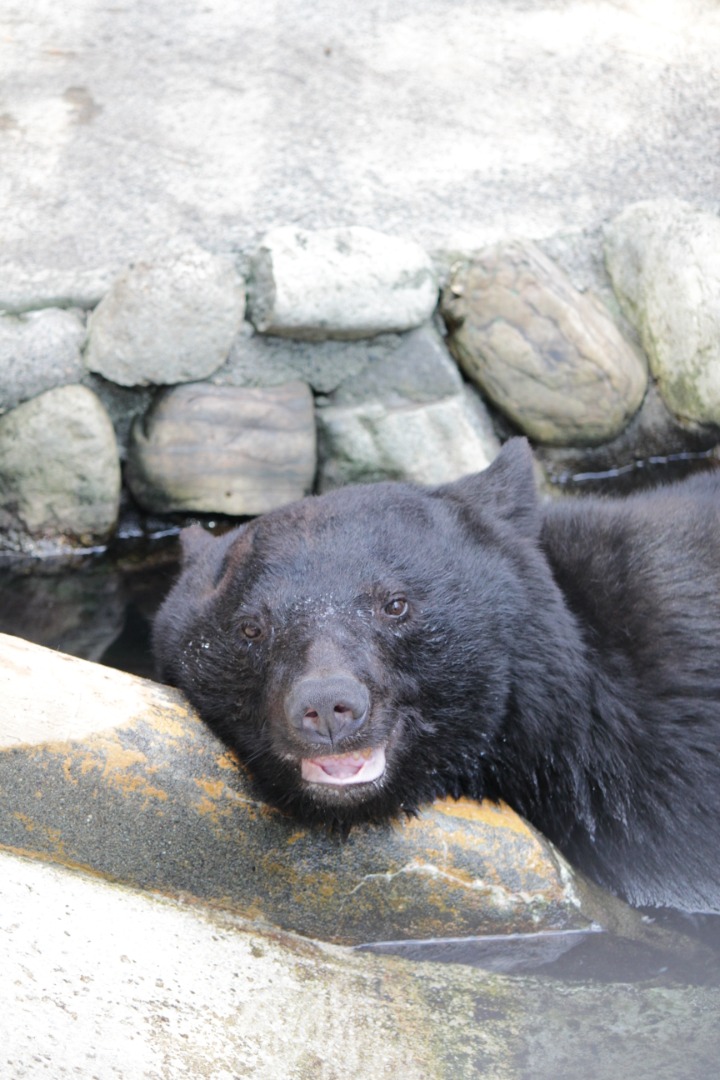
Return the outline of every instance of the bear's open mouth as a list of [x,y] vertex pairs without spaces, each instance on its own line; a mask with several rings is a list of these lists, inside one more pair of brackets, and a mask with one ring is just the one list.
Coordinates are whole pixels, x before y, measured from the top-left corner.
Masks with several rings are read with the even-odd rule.
[[343,754],[320,756],[310,759],[301,759],[301,778],[310,783],[342,786],[370,782],[377,779],[385,772],[386,758],[384,745]]

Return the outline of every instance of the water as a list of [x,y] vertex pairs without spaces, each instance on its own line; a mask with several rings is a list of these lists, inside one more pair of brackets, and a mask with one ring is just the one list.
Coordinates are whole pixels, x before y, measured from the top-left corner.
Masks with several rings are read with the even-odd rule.
[[13,634],[38,644],[148,678],[154,677],[154,667],[150,650],[150,626],[155,613],[177,572],[179,561],[179,542],[176,529],[169,535],[125,539],[101,553],[21,560],[5,557],[0,563],[0,632]]
[[686,451],[635,459],[623,465],[580,472],[558,472],[548,469],[548,481],[559,490],[580,494],[625,495],[639,490],[677,481],[716,466],[717,458],[717,448],[713,446],[710,450]]

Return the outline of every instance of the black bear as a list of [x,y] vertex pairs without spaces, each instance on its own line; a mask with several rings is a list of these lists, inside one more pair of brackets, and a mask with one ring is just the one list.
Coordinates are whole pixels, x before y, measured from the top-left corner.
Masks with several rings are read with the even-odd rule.
[[524,439],[512,439],[486,471],[436,488],[390,482],[356,486],[301,500],[214,539],[197,525],[183,533],[184,568],[155,620],[154,645],[160,677],[182,688],[207,724],[248,765],[262,798],[302,820],[346,830],[358,822],[385,820],[443,795],[504,799],[555,843],[576,866],[636,905],[667,905],[695,911],[720,911],[720,473],[711,473],[662,489],[621,499],[590,497],[541,503],[535,487],[532,452]]

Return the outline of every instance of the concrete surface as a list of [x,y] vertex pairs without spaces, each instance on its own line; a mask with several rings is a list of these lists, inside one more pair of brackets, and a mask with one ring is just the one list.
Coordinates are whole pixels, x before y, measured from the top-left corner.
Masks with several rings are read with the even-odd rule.
[[720,1044],[717,1020],[720,992],[712,987],[557,984],[550,980],[499,976],[457,965],[414,963],[396,958],[368,956],[247,925],[217,913],[138,893],[59,868],[0,853],[0,1076],[5,1080],[342,1080],[482,1080],[703,1080],[716,1075]]
[[[412,994],[412,965],[395,981],[392,962],[349,956],[339,951],[279,935],[271,937],[224,922],[217,914],[199,912],[37,863],[27,863],[0,853],[0,898],[5,916],[0,941],[3,1005],[0,1011],[0,1075],[5,1080],[77,1077],[101,1080],[234,1080],[244,1077],[290,1080],[401,1077],[416,1080],[444,1075],[441,1056],[433,1048],[431,1007]],[[478,1053],[485,1043],[495,1058],[508,1055],[487,1032],[470,1032],[466,1016],[460,1021]],[[439,974],[442,986],[456,981]]]
[[2,90],[0,101],[0,303],[21,308],[61,299],[93,303],[120,268],[147,248],[184,234],[214,251],[249,250],[272,225],[365,225],[418,241],[427,248],[468,248],[506,234],[542,238],[594,228],[636,199],[668,195],[717,209],[719,176],[717,138],[720,103],[720,10],[714,0],[428,0],[344,4],[336,0],[245,0],[154,0],[111,4],[100,1],[4,0],[0,35]]

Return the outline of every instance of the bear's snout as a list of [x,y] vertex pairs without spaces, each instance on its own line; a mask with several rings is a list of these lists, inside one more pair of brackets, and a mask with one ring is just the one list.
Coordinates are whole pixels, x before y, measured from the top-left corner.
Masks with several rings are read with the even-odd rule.
[[370,708],[370,695],[366,686],[350,675],[340,674],[327,676],[307,676],[300,679],[293,685],[286,696],[284,704],[287,720],[293,729],[315,744],[333,746],[359,731],[367,720]]

